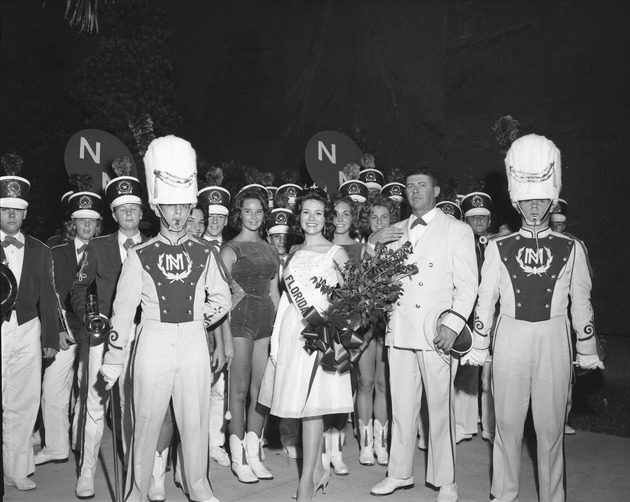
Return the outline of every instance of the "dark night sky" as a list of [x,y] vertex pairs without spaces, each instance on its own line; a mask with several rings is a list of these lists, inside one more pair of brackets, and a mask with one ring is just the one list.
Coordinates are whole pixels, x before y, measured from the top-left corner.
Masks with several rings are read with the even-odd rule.
[[[465,193],[469,175],[484,177],[499,209],[493,222],[515,218],[506,199],[502,157],[490,126],[501,116],[511,114],[521,122],[521,133],[537,132],[552,139],[563,152],[563,197],[569,201],[569,231],[586,241],[595,271],[593,298],[599,331],[629,335],[624,315],[629,303],[630,252],[626,244],[629,228],[622,203],[630,192],[626,153],[630,138],[627,115],[630,86],[629,35],[625,1],[357,1],[248,1],[158,0],[166,10],[173,35],[169,46],[176,71],[176,107],[183,120],[176,133],[190,140],[198,151],[213,161],[235,159],[266,171],[301,168],[307,139],[322,129],[346,131],[359,128],[380,169],[428,164],[444,178],[458,176]],[[11,73],[27,51],[49,51],[53,64],[71,72],[94,47],[94,36],[79,35],[63,22],[60,3],[53,1],[43,10],[40,1],[2,1],[0,113],[11,108]]]

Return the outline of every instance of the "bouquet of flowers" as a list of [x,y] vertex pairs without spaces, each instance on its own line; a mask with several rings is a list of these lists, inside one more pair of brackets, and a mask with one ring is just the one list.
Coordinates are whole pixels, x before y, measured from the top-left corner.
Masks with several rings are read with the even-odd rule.
[[305,316],[310,325],[301,333],[306,337],[305,350],[310,353],[318,349],[322,353],[321,364],[327,370],[343,372],[348,371],[357,362],[361,354],[358,350],[363,342],[361,334],[369,324],[385,319],[402,293],[402,279],[417,274],[419,270],[415,264],[407,264],[406,260],[412,250],[412,245],[408,242],[396,250],[392,250],[377,242],[374,255],[367,254],[359,263],[349,259],[344,266],[337,269],[342,277],[342,284],[330,285],[320,278],[315,277],[311,278],[316,287],[329,296],[331,303],[328,309],[320,315]]

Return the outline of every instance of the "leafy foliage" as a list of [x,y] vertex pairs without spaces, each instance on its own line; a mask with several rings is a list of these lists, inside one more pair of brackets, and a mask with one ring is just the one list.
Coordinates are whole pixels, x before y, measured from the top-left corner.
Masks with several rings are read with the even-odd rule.
[[361,261],[348,260],[344,266],[337,268],[343,279],[342,285],[329,285],[321,278],[313,277],[312,280],[317,288],[330,297],[331,305],[322,315],[328,325],[340,331],[350,328],[358,329],[384,319],[403,292],[402,280],[418,273],[417,266],[406,261],[412,250],[412,245],[408,242],[395,251],[380,243],[376,243],[374,256],[366,253]]

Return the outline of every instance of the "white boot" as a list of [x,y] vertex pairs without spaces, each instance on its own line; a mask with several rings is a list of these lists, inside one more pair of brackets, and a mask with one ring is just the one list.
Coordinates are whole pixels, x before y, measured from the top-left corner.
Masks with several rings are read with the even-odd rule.
[[168,447],[160,453],[156,451],[148,494],[148,498],[150,502],[161,502],[166,500],[165,485],[166,468],[168,463],[169,448]]
[[245,440],[241,440],[234,434],[229,437],[230,450],[232,463],[231,466],[239,481],[243,483],[254,483],[258,482],[258,477],[253,472],[247,461],[245,444]]
[[323,432],[322,449],[322,460],[323,466],[326,471],[330,471],[332,451],[332,429]]
[[343,461],[342,457],[343,445],[345,441],[345,432],[332,427],[331,430],[332,439],[331,444],[332,448],[331,461],[333,468],[335,474],[342,476],[348,475],[349,471],[347,465]]
[[375,465],[374,454],[374,442],[373,438],[374,434],[372,420],[371,418],[368,422],[366,426],[362,420],[363,419],[359,419],[359,428],[360,450],[359,462],[363,465]]
[[246,440],[247,460],[252,471],[258,479],[268,480],[273,479],[273,475],[262,463],[262,441],[255,432],[250,431],[246,433],[245,442]]
[[388,420],[382,425],[378,420],[374,420],[374,450],[376,454],[378,465],[387,465],[389,460],[388,449]]

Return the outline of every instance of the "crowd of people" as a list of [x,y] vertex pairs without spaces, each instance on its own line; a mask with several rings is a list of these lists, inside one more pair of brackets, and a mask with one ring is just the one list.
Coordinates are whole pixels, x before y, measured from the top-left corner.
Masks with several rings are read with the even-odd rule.
[[[567,205],[561,198],[561,154],[551,140],[534,134],[514,140],[505,160],[510,199],[521,216],[521,229],[491,234],[492,198],[482,190],[445,198],[437,175],[429,169],[409,169],[403,182],[388,180],[374,167],[365,168],[331,194],[322,188],[288,184],[275,188],[250,183],[234,194],[217,184],[198,188],[196,154],[189,142],[174,136],[156,138],[143,156],[149,207],[159,220],[159,233],[150,239],[139,231],[144,209],[142,183],[128,172],[118,172],[105,188],[105,200],[86,183],[61,198],[68,216],[63,233],[45,244],[21,231],[27,213],[30,182],[13,169],[0,179],[3,280],[14,281],[18,292],[2,312],[3,484],[21,490],[35,490],[34,466],[67,461],[74,451],[80,455],[75,495],[81,499],[94,497],[97,460],[109,408],[113,409],[111,427],[119,434],[125,474],[124,500],[137,502],[165,500],[165,471],[172,464],[176,483],[193,501],[216,501],[208,474],[209,459],[231,470],[245,485],[274,478],[265,464],[264,441],[270,414],[278,418],[282,448],[289,457],[303,459],[295,498],[311,501],[320,489],[325,491],[332,473],[343,477],[350,472],[342,457],[349,429],[359,443],[361,466],[387,465],[387,477],[369,489],[373,495],[385,496],[414,486],[413,456],[416,447],[428,450],[426,483],[436,489],[438,502],[458,501],[455,466],[456,444],[478,434],[493,445],[491,496],[497,502],[518,501],[521,446],[525,419],[530,403],[537,437],[539,500],[546,502],[565,501],[563,444],[574,365],[587,369],[602,368],[590,300],[591,274],[584,243],[564,231]],[[402,280],[403,291],[386,318],[369,325],[362,333],[361,357],[352,372],[329,371],[317,363],[318,353],[305,350],[303,333],[310,310],[324,313],[332,300],[316,286],[313,277],[332,286],[343,282],[340,269],[376,252],[379,243],[393,250],[410,243],[413,248],[406,262],[416,264],[419,273]],[[108,204],[118,230],[101,237],[104,204]]]

